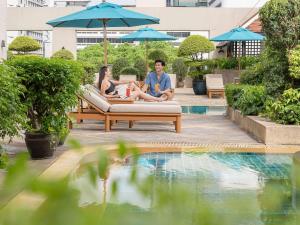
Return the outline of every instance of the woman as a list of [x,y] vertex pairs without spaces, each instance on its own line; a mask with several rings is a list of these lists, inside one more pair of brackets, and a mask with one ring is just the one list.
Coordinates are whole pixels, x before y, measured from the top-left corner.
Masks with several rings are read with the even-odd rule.
[[104,66],[100,68],[99,75],[99,88],[101,95],[107,98],[112,98],[119,97],[119,96],[116,90],[116,86],[122,84],[129,84],[131,90],[131,94],[129,98],[130,99],[135,100],[138,98],[143,99],[146,101],[162,101],[166,99],[162,98],[154,97],[152,96],[142,92],[134,83],[134,81],[121,81],[109,80],[110,76],[110,71],[108,67]]

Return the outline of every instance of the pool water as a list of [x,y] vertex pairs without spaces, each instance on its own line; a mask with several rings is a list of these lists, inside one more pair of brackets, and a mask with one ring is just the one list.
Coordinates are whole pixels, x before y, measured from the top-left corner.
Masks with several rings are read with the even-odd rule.
[[[286,204],[281,207],[279,211],[268,211],[263,204],[260,197],[268,185],[276,183],[280,185],[281,193],[288,193],[292,190],[291,185],[292,155],[286,154],[268,154],[246,153],[217,153],[183,152],[159,153],[154,152],[142,154],[138,160],[138,179],[143,179],[153,174],[156,182],[163,182],[169,190],[174,184],[187,184],[192,191],[201,195],[209,202],[217,206],[229,199],[235,199],[244,198],[255,212],[246,218],[251,217],[251,221],[247,220],[240,224],[263,224],[262,220],[267,219],[274,215],[288,215],[292,208],[292,203],[291,196],[287,195]],[[117,199],[113,197],[109,189],[106,196],[109,202],[116,204],[130,204],[138,207],[142,209],[150,209],[154,199],[146,198],[139,193],[138,189],[129,182],[132,168],[131,157],[124,164],[111,168],[109,177],[105,183],[101,180],[98,181],[98,186],[94,189],[82,183],[83,176],[76,181],[81,190],[82,195],[80,202],[81,205],[94,204],[101,204],[104,188],[106,184],[108,188],[116,179],[119,183],[119,191]],[[227,209],[226,213],[241,213],[239,212],[231,212]]]
[[226,107],[224,106],[182,106],[182,112],[186,114],[196,114],[213,115],[223,115],[226,111]]

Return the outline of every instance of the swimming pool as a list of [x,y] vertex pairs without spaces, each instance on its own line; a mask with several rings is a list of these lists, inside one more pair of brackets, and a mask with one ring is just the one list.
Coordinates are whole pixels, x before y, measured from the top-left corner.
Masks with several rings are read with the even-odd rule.
[[[155,185],[163,184],[166,189],[170,190],[178,184],[186,184],[194,194],[203,196],[206,201],[220,208],[218,210],[231,214],[240,214],[244,215],[240,219],[245,217],[245,221],[236,224],[263,224],[263,221],[275,215],[283,216],[290,213],[292,206],[291,195],[286,193],[291,193],[291,181],[292,155],[288,154],[234,153],[224,153],[212,152],[208,153],[194,152],[152,152],[141,154],[137,162],[138,178],[141,180],[153,175]],[[131,171],[133,167],[132,162],[132,158],[128,157],[125,164],[113,166],[110,170],[108,179],[105,181],[99,179],[96,188],[92,188],[87,185],[83,185],[85,178],[84,176],[77,178],[76,184],[80,187],[82,195],[80,201],[80,205],[99,204],[103,201],[103,196],[101,193],[106,192],[106,201],[115,204],[128,204],[133,205],[144,210],[150,209],[153,205],[154,197],[148,198],[140,194],[137,188],[130,181]],[[284,205],[278,210],[268,210],[261,199],[271,198],[275,197],[264,193],[266,188],[274,183],[278,186],[286,199]],[[229,208],[224,209],[224,203],[230,199],[247,199],[247,203],[251,208],[251,212],[232,212]],[[115,180],[119,182],[119,190],[117,198],[112,196],[112,190],[109,189]]]
[[226,106],[182,106],[182,112],[186,114],[196,114],[213,115],[223,115],[226,111]]

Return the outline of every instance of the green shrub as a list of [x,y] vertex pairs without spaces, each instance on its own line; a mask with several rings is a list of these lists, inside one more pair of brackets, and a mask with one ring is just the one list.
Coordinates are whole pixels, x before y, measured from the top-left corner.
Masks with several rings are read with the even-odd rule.
[[22,102],[29,108],[27,113],[29,121],[29,130],[36,131],[40,131],[46,133],[56,132],[57,133],[61,130],[63,123],[63,118],[70,108],[77,105],[77,98],[76,94],[79,90],[81,79],[82,81],[83,69],[77,62],[68,60],[58,59],[48,59],[35,56],[24,56],[20,57],[17,57],[7,62],[14,67],[15,67],[17,72],[17,76],[22,79],[22,83],[26,89],[22,95]]
[[259,85],[263,84],[264,77],[263,70],[262,71],[263,64],[259,62],[259,63],[256,64],[250,67],[241,73],[240,78],[240,82],[243,84],[255,85]]
[[149,59],[153,61],[158,60],[163,60],[166,64],[168,61],[168,57],[164,51],[157,49],[152,51],[151,51],[148,56]]
[[234,109],[235,105],[234,104],[240,96],[242,92],[242,90],[247,86],[245,85],[228,84],[225,87],[225,93],[227,101],[228,106],[233,107]]
[[0,139],[7,137],[11,138],[19,134],[20,130],[24,127],[26,120],[26,108],[23,104],[22,106],[20,97],[25,89],[21,85],[21,80],[17,77],[14,69],[6,65],[0,65],[0,116]]
[[216,68],[221,69],[237,69],[238,67],[238,60],[235,58],[218,58],[216,59],[215,60],[215,64]]
[[11,51],[15,51],[19,54],[25,54],[29,52],[35,51],[40,49],[41,47],[39,43],[40,42],[38,42],[32,38],[27,36],[18,36],[20,37],[16,37],[9,46],[9,50]]
[[300,125],[300,89],[288,89],[290,90],[286,90],[283,94],[277,101],[273,102],[269,102],[266,107],[266,115],[273,121],[282,124]]
[[1,147],[1,144],[0,146],[0,169],[5,169],[7,167],[8,163],[9,160],[8,155],[5,150]]
[[259,86],[243,85],[227,84],[225,88],[226,97],[228,105],[233,108],[241,111],[243,115],[258,115],[258,114],[263,112],[265,108],[266,94],[265,89],[263,86]]
[[138,75],[138,70],[136,68],[132,67],[127,67],[123,69],[122,68],[121,74],[124,75]]
[[267,97],[266,94],[265,87],[261,86],[251,86],[249,85],[242,89],[240,96],[238,97],[236,102],[233,103],[235,108],[239,109],[243,115],[257,115],[260,113],[264,112],[265,108],[265,102]]
[[82,78],[82,83],[83,85],[88,84],[93,84],[95,81],[95,73],[97,72],[96,69],[93,64],[92,64],[88,62],[77,61],[82,67],[84,70],[84,74]]
[[141,81],[143,81],[145,78],[147,74],[147,71],[148,73],[146,66],[147,68],[146,61],[144,60],[145,59],[140,58],[136,59],[134,64],[134,68],[137,69],[138,73],[138,79]]
[[125,68],[130,66],[129,61],[125,58],[120,58],[116,60],[113,64],[112,71],[113,77],[115,80],[119,80],[119,75],[120,75],[122,70]]
[[185,57],[193,61],[196,61],[203,60],[203,55],[204,53],[208,53],[214,50],[215,49],[214,44],[205,37],[198,35],[191,35],[182,42],[179,48],[178,52],[178,56]]
[[58,58],[68,60],[73,60],[74,58],[74,57],[73,53],[68,50],[67,50],[63,48],[62,49],[57,51],[53,54],[51,58]]
[[189,67],[189,76],[190,76],[194,79],[198,79],[202,80],[204,74],[209,73],[211,69],[210,68],[209,64],[211,64],[212,63],[207,60],[206,59],[204,63],[203,55],[204,53],[208,53],[214,50],[215,48],[212,42],[211,42],[206,38],[202,36],[198,35],[191,35],[182,42],[179,48],[178,52],[178,56],[188,59],[186,62]]
[[186,75],[187,75],[188,69],[188,68],[185,63],[183,59],[182,58],[178,58],[173,62],[172,67],[173,73],[177,74],[176,75],[176,77],[178,81],[183,81]]
[[297,79],[300,79],[300,45],[297,46],[297,47],[290,52],[289,57],[289,61],[290,67],[289,65],[290,76]]

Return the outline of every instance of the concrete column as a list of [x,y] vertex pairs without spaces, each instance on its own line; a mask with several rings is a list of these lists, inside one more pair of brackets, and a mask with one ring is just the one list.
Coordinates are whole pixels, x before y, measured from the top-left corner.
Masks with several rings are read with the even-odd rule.
[[63,47],[67,50],[71,51],[76,59],[77,58],[76,35],[76,30],[74,29],[58,28],[54,28],[53,31],[53,44],[52,48],[53,52],[54,53],[59,50],[63,48]]
[[7,57],[7,49],[6,32],[6,26],[7,6],[7,1],[5,0],[0,0],[0,62],[2,58],[3,59],[6,59]]

